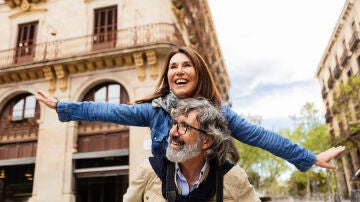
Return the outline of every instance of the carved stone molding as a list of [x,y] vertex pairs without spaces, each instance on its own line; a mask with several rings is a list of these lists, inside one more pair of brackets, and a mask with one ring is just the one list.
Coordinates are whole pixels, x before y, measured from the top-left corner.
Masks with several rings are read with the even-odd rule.
[[54,73],[51,67],[49,66],[47,66],[42,68],[44,74],[45,80],[46,78],[49,82],[49,86],[48,91],[51,93],[55,92],[56,88],[56,78]]
[[45,2],[47,0],[5,0],[5,1],[10,8],[14,8],[19,7],[20,9],[16,12],[10,15],[9,18],[12,18],[21,14],[32,11],[47,11],[47,8],[40,8],[34,7],[31,3]]
[[95,67],[94,62],[90,61],[88,61],[87,63],[86,61],[86,66],[87,70],[91,71],[95,70]]
[[56,75],[60,82],[59,86],[60,90],[64,92],[67,88],[68,74],[65,67],[62,65],[55,65],[54,67]]
[[124,57],[126,65],[128,66],[132,66],[133,65],[133,61],[131,56],[129,55],[128,55]]
[[158,76],[158,69],[156,53],[154,50],[149,50],[151,51],[146,51],[146,53],[147,61],[150,66],[150,76],[152,79],[156,79]]
[[134,53],[133,56],[135,64],[135,65],[137,68],[138,77],[140,81],[144,81],[146,76],[145,68],[144,63],[143,56],[143,52],[136,52],[138,53]]
[[6,74],[2,76],[2,80],[3,79],[5,83],[11,83],[12,81],[10,76],[8,75],[10,74]]
[[123,61],[121,57],[117,57],[116,56],[115,61],[116,66],[121,67],[123,65]]

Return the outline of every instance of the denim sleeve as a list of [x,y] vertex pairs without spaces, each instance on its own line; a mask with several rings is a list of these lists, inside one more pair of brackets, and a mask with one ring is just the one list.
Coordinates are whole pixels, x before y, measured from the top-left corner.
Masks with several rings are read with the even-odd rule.
[[276,133],[263,128],[246,121],[246,120],[231,110],[229,106],[223,105],[222,109],[229,123],[229,127],[231,131],[231,136],[240,141],[246,144],[264,149],[277,156],[288,161],[301,171],[307,171],[314,163],[317,157],[312,152],[301,146],[292,142],[288,139]]
[[150,126],[150,123],[153,111],[150,103],[146,103],[130,105],[124,104],[118,104],[103,102],[90,102],[86,101],[82,102],[68,102],[60,101],[57,105],[57,111],[59,120],[63,122],[74,121],[78,120],[87,121],[95,121],[108,122],[126,125],[137,126]]

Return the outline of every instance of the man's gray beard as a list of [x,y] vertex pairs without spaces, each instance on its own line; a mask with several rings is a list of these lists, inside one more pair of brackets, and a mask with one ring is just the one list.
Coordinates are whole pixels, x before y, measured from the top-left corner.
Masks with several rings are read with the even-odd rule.
[[192,145],[188,145],[186,144],[179,150],[171,148],[170,144],[170,140],[169,143],[169,145],[166,151],[166,157],[167,157],[169,161],[176,162],[183,162],[200,154],[202,150],[201,147],[201,138],[199,137],[196,143]]

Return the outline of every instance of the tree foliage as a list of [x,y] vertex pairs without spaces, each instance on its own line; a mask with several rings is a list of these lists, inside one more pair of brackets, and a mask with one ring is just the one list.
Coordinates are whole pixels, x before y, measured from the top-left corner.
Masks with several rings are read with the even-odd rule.
[[[288,192],[297,196],[301,196],[307,193],[313,189],[310,185],[312,181],[316,180],[317,191],[322,192],[326,192],[326,187],[324,171],[316,168],[312,169],[306,173],[298,171],[294,171],[294,167],[270,153],[258,148],[246,145],[238,141],[234,141],[239,150],[240,156],[239,164],[244,168],[248,175],[251,183],[264,194],[275,196],[281,192],[280,190]],[[322,114],[316,109],[312,103],[306,103],[301,110],[299,116],[294,116],[292,117],[295,127],[293,130],[287,129],[280,130],[279,133],[284,136],[316,153],[328,149],[330,146],[329,136],[327,131],[327,127],[324,122]],[[247,120],[261,126],[261,117],[257,116],[244,116]],[[286,185],[281,184],[281,177],[288,172],[292,176],[285,183]]]
[[[277,179],[285,172],[289,169],[285,161],[274,155],[259,148],[247,145],[238,141],[234,141],[239,150],[240,159],[238,164],[247,172],[250,181],[256,189],[261,190],[266,190],[263,192],[266,192],[272,188],[275,190],[281,189],[281,185],[279,184]],[[262,121],[261,117],[257,116],[249,116],[244,117],[249,121],[260,126]]]
[[[355,121],[354,121],[352,117],[351,110],[349,110],[349,103],[358,104],[360,96],[359,97],[360,87],[360,76],[358,73],[357,75],[347,78],[349,79],[345,82],[340,84],[338,89],[337,90],[337,95],[335,98],[333,108],[333,113],[335,113],[338,119],[342,118],[340,113],[338,112],[343,112],[345,120],[348,124],[348,133],[352,133],[360,131],[360,124],[359,120]],[[354,110],[355,114],[356,117],[360,117],[360,111],[358,111]]]
[[[331,147],[331,144],[327,128],[323,120],[323,115],[316,109],[312,103],[306,103],[301,110],[299,117],[293,117],[293,119],[296,124],[295,130],[291,133],[290,138],[293,141],[299,143],[311,151],[315,153],[319,153],[328,149]],[[305,173],[302,173],[298,171],[294,171],[288,183],[290,193],[300,196],[308,195],[315,191],[319,193],[326,193],[328,184],[326,182],[326,173],[321,168],[314,167]]]

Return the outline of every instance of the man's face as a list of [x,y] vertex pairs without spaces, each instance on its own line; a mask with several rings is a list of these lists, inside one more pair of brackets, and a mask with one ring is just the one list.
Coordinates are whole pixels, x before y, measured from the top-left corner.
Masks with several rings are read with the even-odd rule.
[[[198,123],[196,119],[197,113],[194,109],[188,113],[188,116],[179,116],[174,118],[174,121],[179,125],[174,124],[170,131],[169,138],[169,145],[166,151],[166,155],[169,160],[175,162],[183,162],[198,155],[202,153],[202,139],[199,131],[195,129],[190,128],[186,128],[186,124],[195,128],[198,128]],[[186,130],[186,134],[181,134]],[[176,128],[179,127],[179,130]]]

